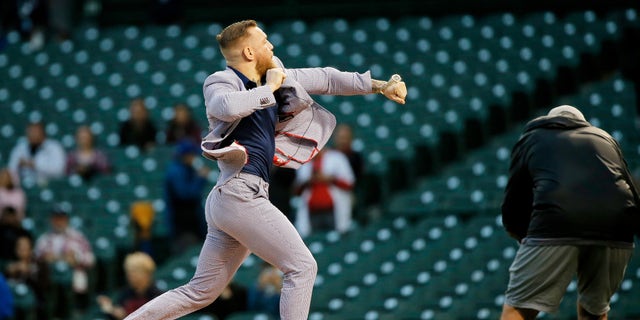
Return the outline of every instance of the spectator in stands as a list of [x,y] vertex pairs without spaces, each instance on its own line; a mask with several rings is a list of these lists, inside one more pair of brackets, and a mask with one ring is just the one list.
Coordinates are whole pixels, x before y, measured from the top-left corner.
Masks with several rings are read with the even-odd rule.
[[353,142],[353,129],[347,124],[339,124],[334,131],[333,140],[335,149],[343,153],[348,159],[355,178],[353,189],[353,209],[354,215],[357,220],[365,224],[370,217],[367,217],[362,214],[358,214],[360,210],[356,209],[363,204],[365,198],[363,192],[365,192],[362,183],[362,179],[364,171],[364,162],[361,153],[352,149]]
[[204,310],[207,313],[213,314],[218,320],[223,320],[235,313],[245,311],[247,310],[247,289],[239,283],[237,283],[232,280],[223,290],[219,297],[210,305]]
[[50,283],[49,270],[47,265],[42,261],[37,261],[33,249],[33,239],[29,236],[23,235],[18,238],[15,244],[15,259],[9,261],[4,268],[4,272],[8,280],[17,283],[23,284],[30,288],[36,297],[36,303],[35,303],[37,319],[47,319],[49,316],[47,307],[48,303],[47,294],[49,293]]
[[130,116],[129,119],[121,123],[119,134],[121,146],[135,145],[142,150],[147,150],[156,145],[156,140],[157,130],[155,125],[151,119],[147,108],[143,98],[136,98],[131,101],[129,111]]
[[206,224],[204,217],[203,196],[209,170],[204,166],[196,169],[195,160],[201,151],[199,147],[190,140],[182,140],[176,145],[174,158],[167,168],[164,181],[164,195],[169,225],[172,229],[173,239],[178,239],[174,243],[181,248],[187,245],[197,243],[205,238],[206,230]]
[[[51,212],[50,217],[50,229],[39,237],[36,242],[35,252],[37,259],[57,268],[63,270],[67,270],[71,271],[70,284],[65,276],[62,281],[54,284],[55,288],[58,292],[57,296],[65,296],[69,289],[72,291],[76,305],[72,307],[77,311],[81,312],[87,307],[89,290],[89,284],[88,273],[95,263],[95,257],[90,243],[82,232],[70,226],[69,221],[70,217],[68,212],[60,206],[55,206]],[[65,310],[69,302],[59,302],[53,305],[59,307],[55,316],[65,317],[69,316],[69,310]]]
[[14,303],[13,294],[11,289],[2,273],[0,273],[0,320],[8,320],[13,319],[14,313]]
[[352,222],[352,191],[355,181],[353,172],[346,156],[339,151],[333,149],[325,148],[311,161],[305,164],[296,171],[296,179],[294,183],[296,189],[296,193],[301,195],[301,200],[298,207],[295,224],[298,230],[302,236],[308,236],[312,231],[325,230],[336,230],[340,232],[348,232]]
[[19,181],[19,177],[7,168],[5,168],[0,170],[0,215],[5,208],[11,207],[16,211],[19,221],[24,220],[26,209],[26,196],[24,191],[21,187]]
[[76,148],[68,154],[66,166],[67,174],[77,174],[87,181],[98,174],[108,173],[110,170],[110,164],[106,154],[99,149],[95,147],[93,134],[89,126],[81,126],[76,131],[75,141],[76,143]]
[[132,224],[135,230],[134,245],[135,250],[144,252],[153,256],[155,254],[155,249],[152,242],[153,235],[153,226],[156,214],[152,203],[147,200],[140,200],[132,203],[130,207],[131,224]]
[[174,105],[174,117],[167,123],[166,139],[166,143],[170,144],[174,144],[182,140],[187,139],[192,141],[196,144],[199,145],[201,141],[202,132],[200,127],[196,121],[192,116],[191,112],[188,106],[182,103]]
[[26,132],[26,139],[20,139],[10,154],[9,163],[9,167],[12,171],[18,172],[22,182],[27,183],[27,181],[31,183],[46,184],[48,180],[58,178],[63,176],[65,172],[65,167],[66,155],[64,149],[60,143],[53,139],[47,138],[44,125],[43,123],[37,122],[28,125]]
[[149,301],[163,292],[154,285],[154,275],[156,266],[154,261],[148,254],[141,252],[135,252],[126,256],[124,263],[124,269],[127,281],[126,287],[120,290],[117,295],[115,301],[105,295],[97,295],[97,302],[102,312],[111,319],[123,319],[129,314],[136,310],[145,303]]
[[347,124],[339,124],[334,131],[333,141],[335,149],[343,153],[348,159],[355,177],[356,184],[361,178],[364,171],[364,163],[361,154],[352,148],[353,138],[353,132],[351,127]]
[[618,144],[608,133],[591,125],[577,108],[565,105],[551,109],[548,115],[530,121],[512,151],[510,174],[502,207],[502,219],[505,230],[521,244],[510,270],[510,277],[501,319],[534,319],[539,312],[551,313],[556,311],[568,285],[577,274],[578,286],[578,319],[607,319],[610,299],[621,283],[634,246],[634,234],[640,235],[640,199]]
[[267,313],[275,317],[279,315],[280,294],[283,282],[283,275],[281,271],[264,261],[257,280],[253,286],[249,287],[247,299],[247,306],[249,310]]
[[16,258],[15,255],[15,250],[17,239],[24,236],[31,237],[31,234],[26,229],[22,227],[17,211],[12,207],[4,207],[0,216],[0,261],[8,261]]

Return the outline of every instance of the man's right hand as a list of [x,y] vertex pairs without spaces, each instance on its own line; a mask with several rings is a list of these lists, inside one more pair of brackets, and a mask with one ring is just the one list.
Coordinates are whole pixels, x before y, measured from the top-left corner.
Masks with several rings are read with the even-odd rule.
[[266,85],[270,85],[272,92],[274,92],[279,89],[282,84],[286,78],[286,74],[282,68],[274,68],[267,70],[266,77]]

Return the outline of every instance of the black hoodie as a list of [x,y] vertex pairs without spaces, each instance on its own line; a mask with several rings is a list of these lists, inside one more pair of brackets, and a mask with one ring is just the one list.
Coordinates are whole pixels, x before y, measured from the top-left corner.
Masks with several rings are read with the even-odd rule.
[[566,240],[567,244],[583,240],[633,242],[633,237],[640,229],[640,201],[619,146],[609,134],[585,121],[561,116],[543,116],[530,121],[512,151],[510,174],[502,207],[502,220],[507,231],[518,240],[525,238]]

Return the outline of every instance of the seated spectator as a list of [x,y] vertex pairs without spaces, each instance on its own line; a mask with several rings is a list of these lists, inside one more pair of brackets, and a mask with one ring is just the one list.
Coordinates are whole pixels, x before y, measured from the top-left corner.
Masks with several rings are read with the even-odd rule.
[[352,190],[355,180],[353,172],[347,158],[342,152],[325,148],[311,161],[305,164],[296,171],[295,187],[296,193],[301,195],[301,200],[297,212],[295,226],[303,237],[309,235],[312,231],[325,230],[335,230],[343,233],[350,229],[352,221],[352,205],[353,201]]
[[210,305],[204,309],[205,312],[215,315],[218,320],[223,320],[235,313],[247,310],[247,292],[246,288],[232,280],[223,290],[219,297]]
[[[338,151],[342,152],[347,157],[353,172],[355,180],[353,188],[353,207],[352,211],[355,219],[360,223],[365,224],[375,217],[369,216],[362,210],[364,207],[365,198],[373,196],[375,198],[375,192],[368,192],[374,190],[366,190],[362,182],[364,173],[365,163],[360,152],[353,150],[353,129],[347,124],[338,124],[334,130],[333,139],[334,148]],[[371,186],[366,186],[370,188]]]
[[110,168],[110,164],[104,152],[98,149],[94,145],[94,138],[93,134],[88,126],[81,126],[76,131],[76,149],[72,151],[68,154],[66,168],[68,174],[77,174],[86,180],[90,179],[97,174],[109,173]]
[[248,289],[248,293],[247,302],[248,310],[267,313],[277,317],[279,315],[280,293],[282,288],[283,278],[281,271],[264,261],[256,283]]
[[4,207],[0,216],[0,261],[7,261],[15,259],[15,250],[17,239],[24,236],[31,237],[31,234],[27,230],[23,228],[16,210],[12,207]]
[[192,116],[190,109],[187,105],[181,103],[174,106],[174,118],[169,121],[167,125],[166,138],[166,144],[174,144],[185,139],[193,141],[196,145],[200,145],[202,134],[202,130],[196,121]]
[[136,251],[141,251],[153,256],[154,254],[154,249],[152,243],[152,229],[156,214],[151,201],[141,200],[131,204],[130,209],[131,222],[135,230],[134,247]]
[[[36,242],[35,252],[37,259],[55,267],[59,270],[68,270],[72,273],[70,277],[60,277],[61,282],[56,283],[54,278],[55,289],[59,291],[56,296],[67,297],[66,293],[71,292],[76,305],[71,305],[74,310],[82,312],[87,306],[89,289],[88,271],[94,266],[95,258],[90,243],[82,232],[69,225],[69,213],[60,206],[56,206],[51,212],[50,221],[50,229],[39,237]],[[69,316],[68,311],[65,307],[69,305],[68,301],[62,303],[58,302],[54,304],[57,308],[54,316],[65,318]]]
[[11,289],[2,273],[0,273],[0,320],[8,320],[13,319],[14,313],[14,303],[13,294]]
[[350,126],[346,124],[340,124],[335,127],[333,138],[334,148],[346,155],[353,171],[356,183],[359,181],[364,171],[364,162],[360,153],[352,149],[353,139],[353,134],[352,130]]
[[111,319],[123,319],[128,315],[139,308],[147,302],[160,295],[163,292],[155,286],[154,281],[155,263],[151,257],[147,254],[142,252],[135,252],[126,256],[124,263],[124,269],[127,281],[127,286],[119,291],[115,301],[105,295],[98,295],[97,302],[102,312]]
[[6,168],[0,170],[0,215],[5,208],[11,207],[16,211],[19,221],[23,220],[25,216],[26,206],[26,196],[24,191],[20,185],[18,176]]
[[207,180],[208,168],[204,167],[198,169],[194,167],[194,161],[201,151],[197,145],[188,140],[183,140],[175,147],[175,157],[167,168],[164,181],[164,187],[165,201],[169,226],[173,228],[171,233],[174,237],[177,248],[183,248],[188,245],[198,243],[203,240],[206,233],[206,226],[203,203],[204,190]]
[[143,98],[137,98],[131,101],[129,111],[129,119],[121,123],[119,134],[121,146],[135,145],[142,150],[147,150],[156,145],[156,140],[157,130],[155,125],[151,119]]
[[50,284],[49,273],[48,267],[44,262],[36,260],[33,250],[33,239],[29,236],[21,236],[16,240],[15,253],[15,258],[6,264],[4,271],[8,281],[15,283],[22,283],[32,290],[36,298],[36,311],[37,319],[47,319],[49,316],[47,308],[48,303],[47,296]]
[[62,177],[65,172],[66,155],[63,147],[58,141],[47,138],[43,123],[32,123],[28,125],[26,132],[26,139],[19,139],[16,145],[10,153],[9,164],[9,169],[19,174],[21,181],[30,183],[45,184],[51,179]]

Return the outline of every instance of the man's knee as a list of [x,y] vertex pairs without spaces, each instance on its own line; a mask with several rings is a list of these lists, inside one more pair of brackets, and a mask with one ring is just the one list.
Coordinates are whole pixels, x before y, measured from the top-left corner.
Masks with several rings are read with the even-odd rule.
[[297,261],[293,267],[289,270],[283,270],[285,278],[300,279],[311,280],[315,280],[318,268],[317,263],[313,256],[309,255],[302,258]]
[[207,287],[200,285],[196,285],[191,282],[180,288],[181,293],[185,296],[195,305],[200,308],[206,307],[210,304],[216,299],[219,294],[220,293],[216,294],[213,287]]
[[315,279],[318,269],[317,263],[314,257],[310,255],[305,259],[304,260],[300,271],[306,275],[306,276],[310,276],[314,278]]

